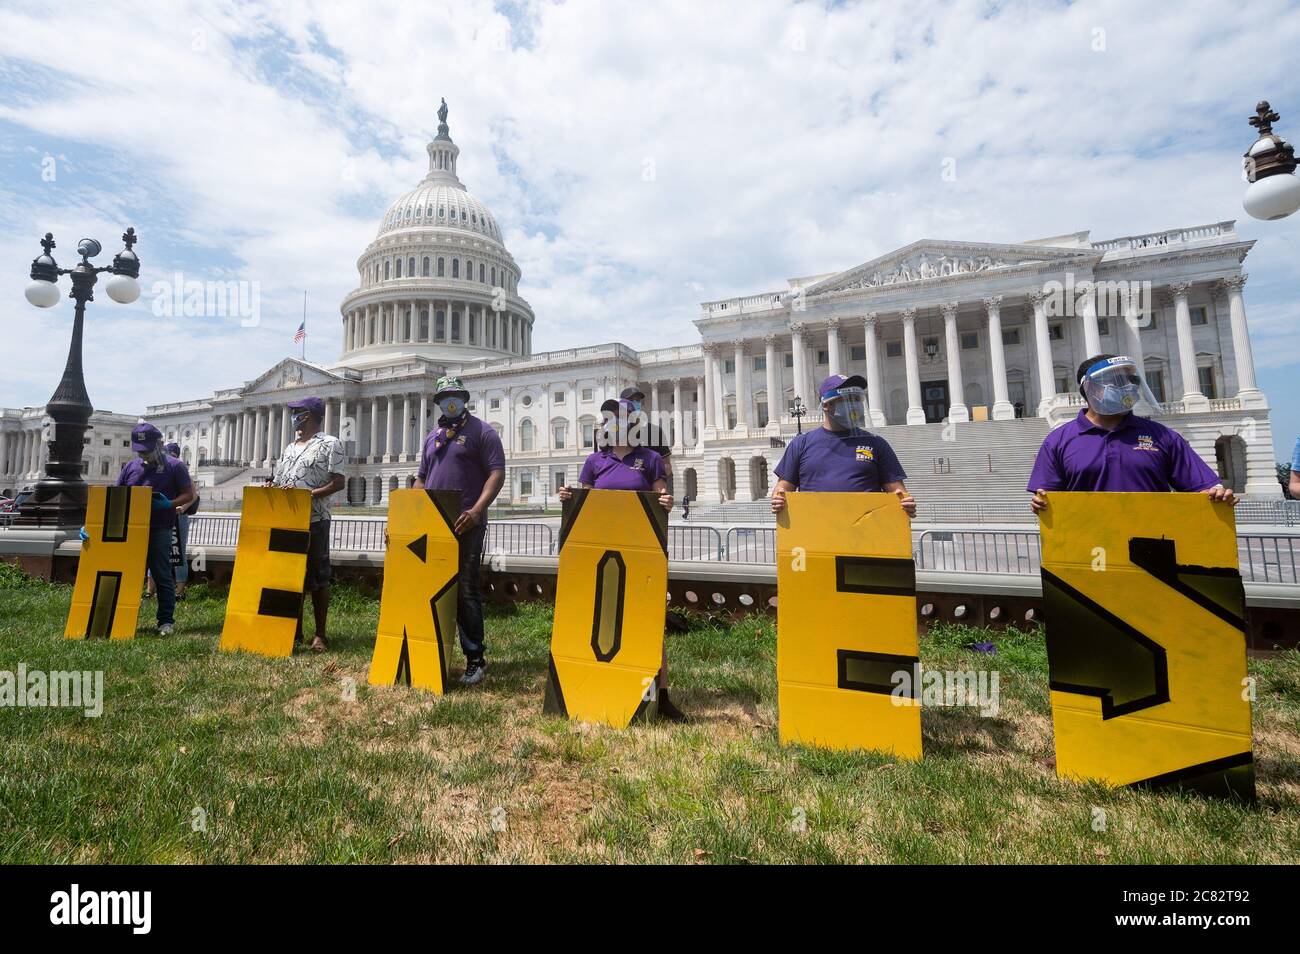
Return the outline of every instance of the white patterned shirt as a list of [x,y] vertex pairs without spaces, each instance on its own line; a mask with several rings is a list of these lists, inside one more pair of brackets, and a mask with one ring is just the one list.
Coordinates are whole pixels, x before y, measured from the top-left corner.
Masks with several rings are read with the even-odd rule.
[[[344,456],[342,444],[337,437],[318,433],[303,443],[291,442],[285,448],[276,464],[272,481],[278,486],[313,489],[327,485],[331,479],[331,474],[342,474]],[[311,522],[330,519],[330,495],[313,496]]]

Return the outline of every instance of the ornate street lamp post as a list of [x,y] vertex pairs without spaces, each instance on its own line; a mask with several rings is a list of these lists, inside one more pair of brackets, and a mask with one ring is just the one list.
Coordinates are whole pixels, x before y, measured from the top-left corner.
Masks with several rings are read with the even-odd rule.
[[1263,220],[1275,220],[1287,217],[1300,209],[1300,181],[1294,174],[1297,167],[1293,146],[1274,133],[1271,125],[1281,118],[1266,100],[1257,104],[1255,116],[1248,121],[1258,132],[1258,137],[1244,155],[1243,163],[1245,176],[1249,184],[1243,199],[1243,207],[1252,217]]
[[40,241],[44,252],[33,261],[25,294],[30,303],[47,309],[59,302],[58,276],[68,274],[73,282],[70,296],[76,303],[73,329],[66,365],[62,377],[45,411],[54,424],[43,478],[36,485],[33,495],[22,505],[14,521],[15,525],[76,527],[84,523],[88,488],[82,472],[85,436],[93,410],[86,390],[82,362],[82,346],[85,304],[93,299],[93,290],[100,272],[109,272],[114,276],[106,282],[105,289],[113,300],[127,305],[139,298],[139,261],[132,248],[138,239],[132,227],[122,236],[126,248],[115,256],[111,266],[95,266],[89,261],[103,250],[98,240],[82,239],[77,248],[83,259],[72,269],[60,269],[50,253],[56,245],[50,232]]
[[797,429],[797,433],[802,433],[801,418],[808,413],[808,409],[799,396],[795,396],[790,408],[791,415],[796,419]]

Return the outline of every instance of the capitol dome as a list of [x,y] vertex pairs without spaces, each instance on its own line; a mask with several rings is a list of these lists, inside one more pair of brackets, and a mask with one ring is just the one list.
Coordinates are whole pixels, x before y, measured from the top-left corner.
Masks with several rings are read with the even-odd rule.
[[428,145],[429,171],[417,186],[394,201],[382,216],[376,237],[358,259],[359,286],[343,300],[343,367],[373,367],[411,356],[426,357],[444,364],[531,354],[533,315],[529,304],[518,296],[519,268],[503,243],[499,224],[482,202],[469,193],[457,174],[459,149],[450,137],[445,100],[439,111],[438,135]]

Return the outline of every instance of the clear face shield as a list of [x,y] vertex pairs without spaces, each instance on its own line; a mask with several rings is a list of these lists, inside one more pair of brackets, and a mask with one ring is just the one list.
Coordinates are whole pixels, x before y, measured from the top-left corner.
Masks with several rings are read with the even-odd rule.
[[649,432],[648,417],[643,411],[630,411],[624,406],[617,412],[606,410],[602,412],[602,423],[600,429],[601,445],[609,447],[618,446],[640,447],[648,445]]
[[843,430],[865,430],[870,422],[866,390],[856,387],[839,388],[824,404],[826,412],[835,426]]
[[1099,361],[1086,372],[1082,384],[1083,394],[1090,408],[1097,414],[1110,416],[1128,413],[1141,404],[1158,408],[1157,401],[1133,360],[1125,355]]

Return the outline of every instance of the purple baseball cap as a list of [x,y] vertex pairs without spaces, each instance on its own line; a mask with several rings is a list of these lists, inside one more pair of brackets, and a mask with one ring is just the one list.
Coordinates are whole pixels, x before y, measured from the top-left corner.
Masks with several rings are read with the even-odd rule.
[[311,396],[301,398],[291,402],[287,405],[289,409],[294,411],[301,410],[305,410],[315,418],[318,422],[323,422],[325,415],[325,402],[319,397]]
[[161,440],[163,435],[154,425],[142,421],[132,429],[130,438],[132,451],[139,452],[153,451]]
[[861,375],[831,375],[824,380],[818,390],[819,397],[822,402],[832,399],[840,388],[851,387],[866,389],[867,383]]
[[181,451],[180,445],[175,442],[170,442],[164,445],[164,449],[166,452],[174,457],[180,457]]

